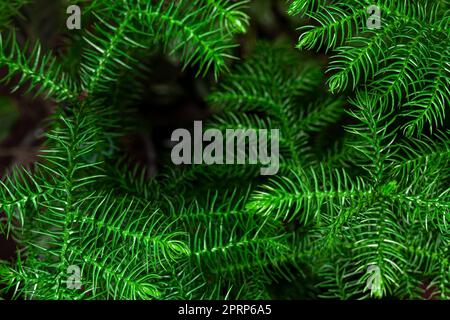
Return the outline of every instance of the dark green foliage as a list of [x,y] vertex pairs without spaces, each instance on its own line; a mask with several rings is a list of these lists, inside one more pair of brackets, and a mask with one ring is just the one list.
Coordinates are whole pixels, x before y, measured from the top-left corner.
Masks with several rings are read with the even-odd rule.
[[450,98],[449,68],[450,52],[448,47],[450,12],[448,1],[409,1],[395,0],[378,1],[376,4],[382,12],[381,19],[382,28],[378,30],[367,29],[367,8],[375,3],[361,0],[349,1],[292,1],[291,13],[303,13],[312,20],[312,24],[301,28],[303,32],[299,39],[298,48],[320,48],[333,51],[328,71],[332,75],[328,80],[330,91],[334,92],[357,88],[361,83],[365,84],[364,89],[370,91],[383,102],[383,107],[400,109],[400,115],[408,119],[403,128],[408,135],[420,134],[425,127],[443,126],[446,112],[446,103]]
[[2,31],[9,27],[12,19],[18,15],[19,15],[19,11],[21,7],[30,2],[30,0],[12,0],[10,1],[4,1],[0,2],[0,30]]
[[[230,67],[236,34],[244,34],[251,21],[244,11],[251,1],[203,0],[181,1],[84,1],[86,19],[94,23],[71,40],[73,47],[82,50],[82,56],[61,61],[49,52],[43,53],[39,43],[22,45],[14,31],[3,31],[8,15],[1,16],[0,65],[8,70],[5,79],[14,91],[20,88],[58,103],[45,134],[45,146],[34,169],[16,168],[0,182],[0,208],[3,212],[0,232],[16,240],[18,247],[15,262],[0,262],[0,279],[4,293],[12,292],[15,298],[36,299],[262,299],[279,298],[275,284],[287,287],[281,298],[424,298],[424,288],[430,288],[432,298],[448,299],[450,294],[449,236],[450,202],[450,132],[445,122],[450,96],[449,4],[445,1],[378,1],[383,13],[382,28],[374,31],[366,28],[368,2],[356,0],[342,1],[290,1],[289,13],[311,18],[301,31],[299,49],[324,49],[332,56],[324,78],[322,65],[313,58],[306,58],[288,44],[259,41],[250,56]],[[220,129],[280,129],[280,170],[275,177],[260,177],[258,165],[202,165],[173,167],[168,163],[157,176],[149,179],[146,169],[121,156],[118,140],[136,125],[124,119],[134,111],[129,108],[145,91],[143,78],[151,75],[144,62],[160,51],[177,59],[183,68],[194,68],[198,75],[219,80],[205,100],[214,112],[207,127]],[[67,287],[70,265],[81,268],[81,290]],[[370,287],[373,267],[378,269],[377,285]],[[68,61],[74,70],[65,70]]]
[[35,94],[45,93],[46,97],[53,96],[58,100],[75,99],[76,95],[76,90],[69,76],[62,71],[60,67],[56,62],[54,57],[50,54],[42,55],[41,51],[41,47],[38,42],[31,51],[30,59],[23,53],[27,51],[27,46],[20,48],[16,40],[15,32],[11,32],[6,38],[0,37],[0,49],[1,55],[0,60],[3,65],[8,67],[8,73],[1,81],[9,81],[15,74],[20,74],[20,79],[12,91],[15,91],[29,82],[28,92],[38,87]]

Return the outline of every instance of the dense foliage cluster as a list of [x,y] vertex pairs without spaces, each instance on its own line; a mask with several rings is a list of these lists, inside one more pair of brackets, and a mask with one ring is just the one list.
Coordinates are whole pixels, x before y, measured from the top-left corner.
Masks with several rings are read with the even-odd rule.
[[[285,12],[302,19],[297,48],[286,41],[259,40],[249,56],[241,61],[233,61],[237,36],[244,34],[252,21],[246,11],[253,1],[207,0],[148,1],[140,0],[107,0],[73,1],[83,6],[83,29],[71,37],[66,56],[58,57],[35,41],[31,43],[20,41],[12,19],[28,1],[10,0],[0,2],[0,66],[6,70],[2,80],[12,89],[55,101],[58,105],[45,131],[45,145],[34,168],[15,168],[0,181],[1,232],[17,242],[17,259],[0,262],[2,291],[24,299],[259,299],[282,298],[425,298],[449,299],[450,293],[449,237],[450,201],[450,131],[447,124],[450,95],[450,6],[447,0],[377,0],[381,13],[381,29],[367,28],[369,0],[289,0]],[[153,76],[144,61],[161,52],[179,62],[183,68],[195,68],[198,77],[210,77],[216,83],[205,100],[214,114],[208,121],[209,128],[280,129],[280,169],[275,177],[261,177],[256,165],[212,165],[172,166],[169,160],[156,176],[148,179],[145,167],[131,162],[120,148],[120,137],[133,130],[133,106],[145,91],[143,78]],[[67,287],[70,266],[81,268],[81,289]],[[327,53],[330,61],[317,60],[313,50]],[[300,54],[298,49],[309,51],[310,56]]]

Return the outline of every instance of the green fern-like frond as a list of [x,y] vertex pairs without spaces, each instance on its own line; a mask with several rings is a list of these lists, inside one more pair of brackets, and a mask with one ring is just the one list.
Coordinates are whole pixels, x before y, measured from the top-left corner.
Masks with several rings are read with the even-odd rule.
[[207,5],[201,5],[202,1],[181,1],[168,4],[161,2],[154,4],[150,2],[137,1],[135,5],[130,6],[131,11],[143,26],[143,32],[154,39],[156,43],[161,45],[166,53],[178,55],[184,67],[195,65],[198,71],[198,75],[204,74],[212,68],[216,79],[221,71],[227,70],[227,62],[232,56],[228,51],[235,46],[231,41],[232,32],[223,33],[216,25],[222,23],[228,25],[232,31],[236,31],[236,27],[231,27],[230,23],[239,24],[240,32],[245,26],[246,15],[240,11],[241,6],[224,1],[206,1]]
[[31,1],[29,0],[14,0],[10,1],[2,1],[0,4],[0,31],[2,31],[6,30],[10,27],[11,21],[13,18],[18,16],[21,8],[25,5]]
[[[450,299],[449,245],[450,195],[450,139],[446,121],[449,98],[448,30],[450,25],[448,1],[434,0],[395,1],[337,0],[291,0],[286,10],[302,19],[288,19],[279,13],[262,17],[261,11],[282,8],[249,0],[121,0],[77,0],[72,3],[82,5],[83,30],[58,33],[54,38],[64,43],[61,47],[32,30],[20,30],[19,11],[27,14],[26,1],[16,0],[0,5],[0,26],[0,64],[5,88],[41,96],[38,102],[53,113],[40,128],[38,160],[25,168],[7,168],[0,181],[0,235],[16,242],[16,258],[0,261],[0,295],[11,298],[36,300],[57,299],[91,300],[96,299],[280,299],[315,298],[348,299]],[[158,117],[147,119],[146,115],[167,114],[172,119],[175,106],[198,106],[212,114],[203,124],[203,130],[211,129],[226,138],[228,129],[253,134],[268,133],[268,140],[278,138],[277,170],[272,176],[262,175],[263,164],[246,155],[237,163],[171,165],[166,133],[154,132],[181,123],[191,129],[183,116],[159,124]],[[300,28],[298,49],[318,49],[320,53],[300,52],[289,39],[298,22],[307,24]],[[381,29],[372,29],[370,22],[374,4],[381,10]],[[140,138],[156,149],[141,157]],[[246,151],[256,151],[255,146],[234,136]],[[22,97],[13,95],[22,113],[28,112]],[[164,108],[158,108],[160,89],[164,91]],[[0,109],[11,108],[9,100],[0,99]],[[22,35],[30,35],[41,40],[23,41]],[[16,139],[17,127],[5,145]],[[186,88],[176,94],[166,88]],[[240,50],[234,50],[238,43],[245,44]],[[232,61],[235,55],[244,61]]]
[[118,76],[118,70],[123,69],[131,69],[130,63],[134,61],[126,52],[131,48],[145,48],[144,46],[133,41],[128,35],[132,17],[132,13],[126,12],[119,20],[116,26],[112,25],[98,17],[100,24],[97,24],[96,34],[88,31],[84,39],[89,47],[84,53],[85,62],[81,65],[82,71],[82,79],[84,87],[88,94],[97,94],[108,90],[110,84],[117,80]]
[[243,0],[234,2],[227,0],[205,0],[204,2],[208,3],[211,7],[212,13],[219,13],[220,19],[219,19],[221,30],[232,33],[243,33],[247,30],[249,23],[249,17],[244,11],[247,7],[250,1],[248,0]]
[[[19,47],[15,31],[6,36],[3,32],[0,36],[0,63],[8,68],[7,74],[3,77],[2,81],[15,82],[12,90],[15,91],[22,87],[26,87],[26,93],[33,91],[34,95],[44,94],[47,97],[52,97],[59,101],[66,100],[73,101],[78,95],[77,86],[71,77],[63,71],[61,67],[51,53],[42,54],[41,44],[37,43],[32,47],[29,53],[27,52],[29,47],[27,44],[24,48]],[[13,80],[15,75],[19,76],[17,81]]]
[[335,216],[341,207],[357,207],[365,203],[367,206],[372,200],[374,191],[367,187],[363,180],[359,180],[354,182],[350,180],[347,173],[334,172],[328,172],[323,168],[318,172],[313,171],[306,173],[312,177],[310,182],[304,182],[297,173],[293,173],[293,177],[282,177],[277,179],[273,179],[269,184],[263,186],[259,191],[254,193],[248,205],[248,210],[253,210],[263,215],[270,215],[277,219],[286,219],[288,220],[297,219],[303,223],[308,223],[316,220],[320,220],[320,215],[323,210],[327,210],[329,217]]

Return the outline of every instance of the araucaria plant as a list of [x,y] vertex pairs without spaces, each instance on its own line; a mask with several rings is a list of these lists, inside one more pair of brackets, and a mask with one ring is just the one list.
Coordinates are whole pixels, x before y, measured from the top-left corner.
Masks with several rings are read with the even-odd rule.
[[[61,1],[61,15],[65,13],[64,5],[80,5],[82,14],[81,30],[65,30],[65,53],[57,55],[37,40],[24,40],[22,10],[35,1],[5,0],[0,3],[0,63],[4,87],[56,104],[52,116],[46,123],[40,157],[31,168],[11,167],[0,182],[0,233],[16,242],[16,257],[0,261],[0,288],[2,295],[19,299],[269,299],[316,298],[361,299],[365,298],[444,299],[450,298],[450,131],[448,125],[450,93],[450,6],[447,0],[308,0],[274,1],[293,35],[297,29],[297,46],[285,36],[248,42],[253,23],[258,23],[258,1],[208,0],[121,0]],[[279,167],[275,175],[261,175],[262,164],[223,163],[173,164],[168,156],[155,174],[128,154],[124,137],[138,127],[136,107],[148,91],[148,80],[159,75],[148,62],[163,55],[182,70],[195,70],[192,76],[208,84],[204,100],[212,114],[205,123],[208,129],[225,130],[279,130]]]

